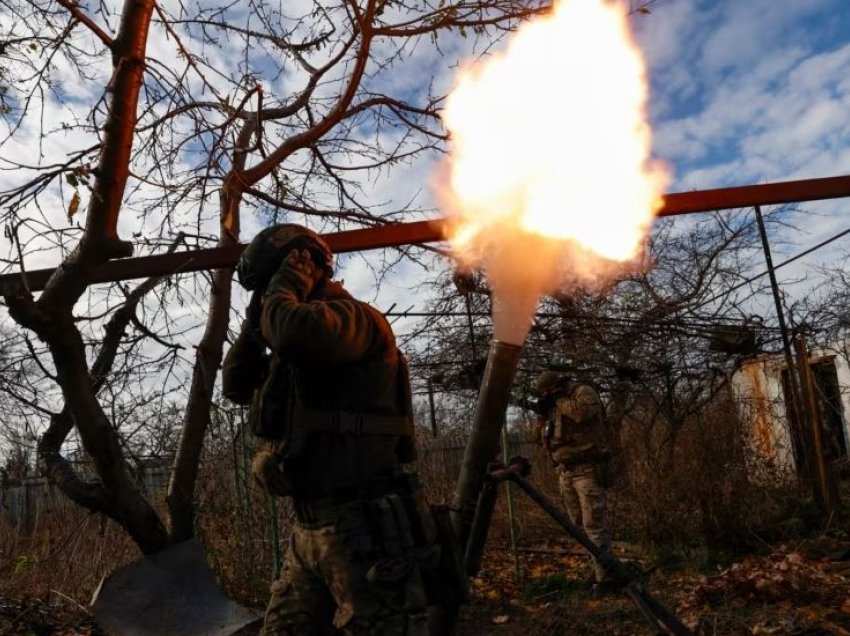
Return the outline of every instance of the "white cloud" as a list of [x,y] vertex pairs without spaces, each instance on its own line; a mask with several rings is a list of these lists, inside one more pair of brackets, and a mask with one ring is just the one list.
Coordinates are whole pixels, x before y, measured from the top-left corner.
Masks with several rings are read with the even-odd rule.
[[[710,2],[658,0],[650,16],[634,17],[639,40],[649,60],[654,91],[651,98],[656,154],[671,163],[678,180],[674,189],[707,188],[850,172],[850,43],[824,51],[808,19],[844,1],[719,0]],[[453,80],[455,67],[481,49],[455,34],[440,37],[441,54],[426,37],[408,45],[406,60],[367,81],[374,90],[387,89],[399,95],[422,96],[432,81],[436,94],[448,89]],[[427,296],[416,284],[435,275],[444,262],[428,257],[428,268],[403,263],[376,288],[372,269],[381,265],[382,253],[372,252],[356,257],[341,257],[340,275],[354,294],[385,309],[396,302],[397,309],[422,308]],[[428,186],[436,156],[432,155],[360,176],[364,201],[394,210],[412,200],[424,209],[433,207]],[[58,70],[71,105],[59,104],[51,97],[32,106],[45,109],[45,119],[53,129],[72,115],[82,119],[89,104],[99,97],[111,67],[107,56],[92,70],[97,81],[85,82],[74,79],[66,62]],[[285,73],[271,74],[272,64],[258,49],[249,59],[267,90],[268,98],[284,98],[304,85],[306,74],[297,64],[284,60]],[[220,37],[220,48],[204,46],[181,29],[187,46],[226,73],[235,73],[243,59],[239,39]],[[848,210],[847,201],[805,205],[822,213],[794,243],[805,244],[837,230]],[[170,307],[184,332],[179,341],[189,346],[196,343],[205,311],[204,285],[185,307]],[[94,138],[89,131],[75,130],[50,135],[44,142],[45,162],[91,144]],[[121,217],[121,232],[125,237],[140,231],[151,237],[169,231],[163,222],[165,210],[154,209],[144,219],[129,210]],[[149,53],[169,69],[182,70],[187,62],[178,55],[174,40],[156,25],[151,31]],[[27,124],[15,141],[2,148],[5,156],[33,160],[38,124]],[[47,191],[42,203],[50,225],[65,228],[68,190],[62,200],[57,186]],[[173,212],[179,227],[194,227],[198,206],[186,203]],[[26,260],[29,268],[58,263],[58,250],[33,252]],[[217,234],[216,199],[196,229],[207,234]],[[244,241],[261,229],[258,217],[246,208],[242,218]],[[0,190],[32,175],[0,171]],[[213,99],[195,76],[190,91],[200,99]],[[224,95],[233,88],[213,72],[207,78]],[[339,90],[338,73],[321,90],[324,96]],[[387,146],[398,140],[399,131],[387,130],[379,138]],[[188,156],[170,169],[185,171],[196,158]],[[392,51],[396,43],[384,40],[377,42],[378,52]],[[151,191],[142,186],[132,199],[137,203]],[[289,166],[303,166],[304,156],[297,156]],[[409,321],[396,323],[399,333],[409,328]],[[334,196],[323,197],[329,207],[338,205]],[[237,293],[236,307],[244,306],[245,296]],[[210,121],[221,121],[221,114],[209,112]],[[8,242],[1,244],[6,256],[12,251]],[[367,142],[372,131],[357,132]],[[162,114],[167,105],[161,104],[155,112]],[[97,46],[89,37],[87,47]]]
[[[848,108],[846,67],[850,57],[850,44],[833,51],[816,51],[770,39],[809,10],[789,10],[780,18],[762,16],[763,3],[726,3],[718,11],[720,23],[701,49],[698,39],[695,44],[703,61],[692,66],[692,77],[699,78],[699,97],[679,115],[669,113],[656,119],[655,144],[657,154],[672,163],[682,184],[703,188],[789,178],[793,175],[822,176],[836,173],[841,165],[834,161],[834,168],[826,168],[821,156],[835,154],[846,145],[850,113]],[[661,92],[652,99],[670,100],[663,80],[656,82]],[[666,77],[666,68],[654,68],[654,73]],[[653,17],[663,15],[664,8],[662,4]],[[753,32],[752,37],[744,43],[747,32]],[[816,169],[827,171],[814,175]]]

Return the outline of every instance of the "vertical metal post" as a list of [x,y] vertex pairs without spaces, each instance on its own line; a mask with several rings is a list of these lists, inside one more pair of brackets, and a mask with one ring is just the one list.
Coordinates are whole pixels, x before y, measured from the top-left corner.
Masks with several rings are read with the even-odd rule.
[[804,332],[800,331],[796,342],[798,351],[798,366],[800,374],[807,415],[807,420],[810,426],[813,450],[812,455],[815,482],[817,482],[816,498],[823,511],[830,515],[836,514],[838,508],[837,488],[831,479],[830,470],[823,452],[823,445],[822,424],[820,420],[813,374],[808,361],[809,355],[807,340]]
[[250,463],[249,450],[245,440],[246,426],[244,408],[240,408],[240,428],[239,432],[241,451],[241,468],[240,472],[242,488],[241,495],[243,499],[240,506],[240,513],[242,514],[245,533],[247,536],[247,541],[248,561],[251,568],[254,568],[254,549],[253,518],[251,500],[250,480],[248,479],[248,475]]
[[[770,247],[760,206],[756,205],[754,210],[765,258],[775,306],[776,315],[779,326],[783,344],[783,350],[788,373],[788,386],[791,393],[789,401],[791,408],[790,416],[792,429],[802,448],[800,449],[804,456],[797,469],[802,468],[805,472],[810,473],[810,455],[811,451],[802,416],[803,411],[800,396],[800,392],[795,375],[795,369],[792,345],[784,315],[779,288],[775,273]],[[807,474],[806,477],[811,478],[815,475]]]
[[433,378],[429,376],[427,384],[430,412],[430,420],[432,432],[432,435],[435,439],[438,435],[438,430],[437,426],[434,393]]
[[[509,480],[505,486],[508,514],[510,543],[514,569],[514,578],[516,583],[519,583],[521,577],[520,572],[515,524],[515,514],[512,489],[512,485]],[[506,426],[502,430],[502,452],[503,462],[505,466],[509,466],[510,456],[508,447],[509,438]]]
[[240,407],[240,415],[238,428],[234,432],[231,420],[231,433],[233,456],[233,470],[237,512],[240,530],[243,534],[247,534],[245,507],[245,490],[243,480],[242,467],[243,463],[242,459],[243,451],[241,441],[242,431],[242,427],[244,423],[244,408]]
[[280,536],[278,520],[278,512],[277,501],[274,495],[267,494],[268,507],[268,511],[270,518],[270,526],[272,538],[272,551],[271,549],[273,564],[272,570],[273,576],[274,581],[280,576],[281,568],[281,562],[282,558],[280,546]]
[[467,317],[470,340],[472,359],[476,362],[478,359],[476,341],[474,327],[474,321],[472,313],[471,298],[471,293],[464,294],[464,296],[467,313]]

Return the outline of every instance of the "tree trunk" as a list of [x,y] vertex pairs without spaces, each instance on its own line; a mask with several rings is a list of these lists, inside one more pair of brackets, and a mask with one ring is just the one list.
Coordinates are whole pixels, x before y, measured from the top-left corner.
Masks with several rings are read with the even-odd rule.
[[125,528],[144,553],[150,554],[168,546],[168,536],[165,527],[150,504],[145,498],[131,475],[123,455],[117,433],[111,425],[96,397],[96,392],[91,380],[86,363],[84,346],[79,333],[69,317],[55,326],[55,336],[49,342],[63,396],[76,424],[84,448],[91,458],[102,483],[108,505],[106,513]]
[[[96,385],[88,369],[84,344],[72,315],[73,307],[88,287],[90,268],[114,257],[132,253],[130,245],[118,239],[117,224],[128,176],[137,116],[138,99],[143,79],[148,31],[154,6],[154,0],[125,0],[118,35],[111,43],[114,71],[108,88],[112,96],[103,132],[104,136],[83,237],[75,249],[51,277],[37,303],[28,292],[20,290],[7,296],[10,313],[19,324],[33,330],[46,342],[52,356],[67,409],[64,421],[52,421],[43,449],[48,456],[56,460],[70,420],[76,425],[84,448],[91,458],[100,479],[100,489],[93,485],[77,491],[81,501],[106,514],[122,525],[145,553],[151,553],[168,546],[168,534],[163,524],[134,481],[124,458],[119,438],[98,401]],[[54,462],[55,476],[70,478],[68,463]],[[66,483],[69,488],[85,485],[71,480]]]
[[[183,421],[182,432],[168,489],[167,502],[171,526],[171,539],[176,543],[194,537],[194,520],[195,516],[194,495],[204,438],[210,419],[214,387],[223,352],[223,344],[228,331],[232,286],[232,269],[220,269],[213,273],[210,294],[209,313],[205,330],[197,349],[187,406]],[[255,129],[255,123],[247,123],[239,133],[236,144],[233,168],[223,182],[220,198],[220,235],[218,246],[225,247],[237,244],[239,239],[241,192],[241,171],[244,167],[247,147]]]

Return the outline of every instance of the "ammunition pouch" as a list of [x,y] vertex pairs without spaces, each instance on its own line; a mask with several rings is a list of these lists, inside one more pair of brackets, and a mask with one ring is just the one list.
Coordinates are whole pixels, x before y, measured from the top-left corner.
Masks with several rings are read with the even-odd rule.
[[439,547],[439,559],[434,567],[429,569],[423,569],[422,573],[424,586],[429,605],[451,610],[468,600],[468,592],[467,577],[463,567],[463,561],[460,547],[451,522],[449,506],[445,504],[430,505],[430,514],[436,534],[436,543]]
[[[383,543],[384,553],[390,555],[374,565],[370,572],[376,581],[390,581],[393,575],[404,576],[405,563],[415,564],[419,568],[429,605],[453,606],[467,600],[467,579],[463,569],[461,552],[452,526],[448,505],[428,505],[424,498],[418,476],[414,473],[405,473],[401,467],[395,477],[394,493],[379,501],[386,501],[392,509],[400,503],[404,514],[376,509],[372,514],[372,524]],[[412,540],[412,548],[407,544],[398,547],[395,541],[386,541],[393,534],[387,530],[387,524],[395,527],[404,526],[402,534],[410,536]],[[396,557],[392,556],[399,547],[403,547],[403,553]],[[405,518],[408,524],[399,524],[399,519]]]
[[417,549],[431,549],[437,542],[437,531],[418,476],[415,472],[407,472],[400,465],[394,477],[395,491],[400,498],[405,514],[409,521],[414,544]]
[[252,431],[257,437],[268,440],[284,440],[288,437],[290,417],[290,406],[293,402],[294,380],[291,368],[277,359],[272,359],[269,373],[261,387],[254,392],[249,413],[249,424]]

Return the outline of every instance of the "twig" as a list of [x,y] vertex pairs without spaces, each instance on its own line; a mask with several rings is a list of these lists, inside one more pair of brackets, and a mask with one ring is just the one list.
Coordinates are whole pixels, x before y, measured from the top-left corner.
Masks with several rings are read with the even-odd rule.
[[22,283],[28,296],[32,297],[32,294],[24,264],[23,253],[18,233],[18,227],[11,225],[7,225],[7,235],[15,244],[18,255],[18,259]]
[[74,599],[55,589],[50,589],[49,592],[57,595],[69,601],[74,604],[78,608],[84,612],[88,615],[91,615],[89,610]]

